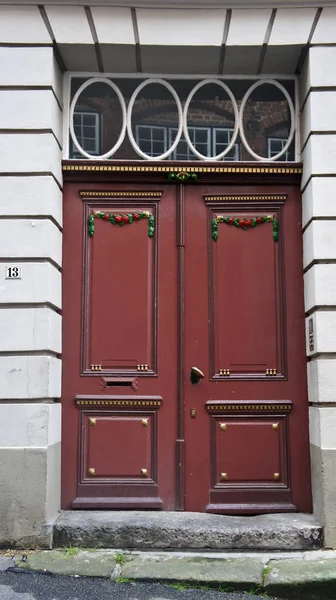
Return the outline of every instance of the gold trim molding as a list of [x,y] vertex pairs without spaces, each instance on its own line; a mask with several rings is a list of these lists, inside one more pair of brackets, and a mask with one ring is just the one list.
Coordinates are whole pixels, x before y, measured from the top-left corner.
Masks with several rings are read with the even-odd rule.
[[223,412],[243,411],[272,411],[283,410],[290,411],[292,407],[292,404],[230,404],[210,404],[206,406],[206,410],[209,412],[219,411]]
[[163,402],[160,400],[102,400],[94,400],[90,399],[88,400],[84,400],[76,399],[76,406],[105,406],[128,407],[160,407]]
[[230,196],[226,195],[226,196],[222,195],[214,196],[205,195],[204,198],[205,202],[220,201],[218,202],[237,201],[251,201],[255,202],[260,201],[285,201],[287,196],[285,195],[252,195]]
[[157,198],[162,198],[162,192],[155,192],[147,191],[149,192],[139,191],[113,191],[109,192],[97,191],[98,192],[90,191],[80,191],[79,193],[81,197],[106,197],[115,198],[134,197]]
[[131,172],[142,173],[149,172],[164,173],[175,172],[177,173],[187,171],[190,173],[207,173],[250,174],[302,174],[302,167],[204,167],[187,166],[183,165],[178,167],[170,166],[137,166],[115,165],[89,165],[85,164],[81,165],[77,164],[72,165],[64,164],[61,169],[64,171],[105,172]]

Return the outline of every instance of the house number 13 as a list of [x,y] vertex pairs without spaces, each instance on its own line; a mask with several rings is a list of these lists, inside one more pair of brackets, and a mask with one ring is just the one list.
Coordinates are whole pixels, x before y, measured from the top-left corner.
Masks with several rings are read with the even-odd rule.
[[22,267],[17,265],[12,265],[10,266],[6,266],[6,279],[21,279],[22,273]]

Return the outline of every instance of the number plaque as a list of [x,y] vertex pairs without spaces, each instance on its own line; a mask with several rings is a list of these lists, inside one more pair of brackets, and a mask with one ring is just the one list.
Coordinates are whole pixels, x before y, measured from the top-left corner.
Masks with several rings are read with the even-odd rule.
[[22,267],[17,265],[9,265],[11,266],[6,266],[6,279],[21,279],[22,275]]

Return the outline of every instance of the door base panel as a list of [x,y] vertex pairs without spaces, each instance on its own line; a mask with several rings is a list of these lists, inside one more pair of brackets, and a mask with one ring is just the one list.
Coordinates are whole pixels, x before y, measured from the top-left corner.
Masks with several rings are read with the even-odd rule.
[[230,515],[247,514],[254,515],[276,513],[280,513],[297,512],[297,507],[290,503],[286,504],[280,503],[257,503],[255,504],[211,504],[207,505],[206,510],[207,513]]
[[125,498],[121,497],[108,498],[104,497],[77,497],[72,503],[72,508],[75,509],[163,509],[163,501],[159,498],[155,498],[148,497],[144,498],[132,497]]

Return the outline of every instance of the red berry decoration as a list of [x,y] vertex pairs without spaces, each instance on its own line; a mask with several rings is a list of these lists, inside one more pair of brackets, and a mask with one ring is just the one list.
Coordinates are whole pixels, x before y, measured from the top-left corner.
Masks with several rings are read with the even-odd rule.
[[247,231],[248,228],[254,228],[256,225],[261,224],[268,222],[273,222],[273,240],[277,243],[279,234],[278,233],[279,225],[278,221],[274,215],[264,216],[265,217],[258,216],[251,218],[243,218],[243,219],[236,217],[224,217],[223,215],[219,215],[211,221],[212,239],[216,242],[218,239],[218,223],[225,223],[229,225],[233,225]]
[[88,218],[88,235],[93,238],[94,232],[94,222],[95,218],[99,218],[110,222],[112,225],[117,224],[121,226],[125,224],[130,224],[134,221],[138,221],[144,218],[144,217],[148,218],[148,237],[151,238],[154,236],[155,223],[155,219],[153,215],[149,212],[137,212],[135,213],[131,212],[127,214],[119,214],[109,213],[102,211],[92,211]]

